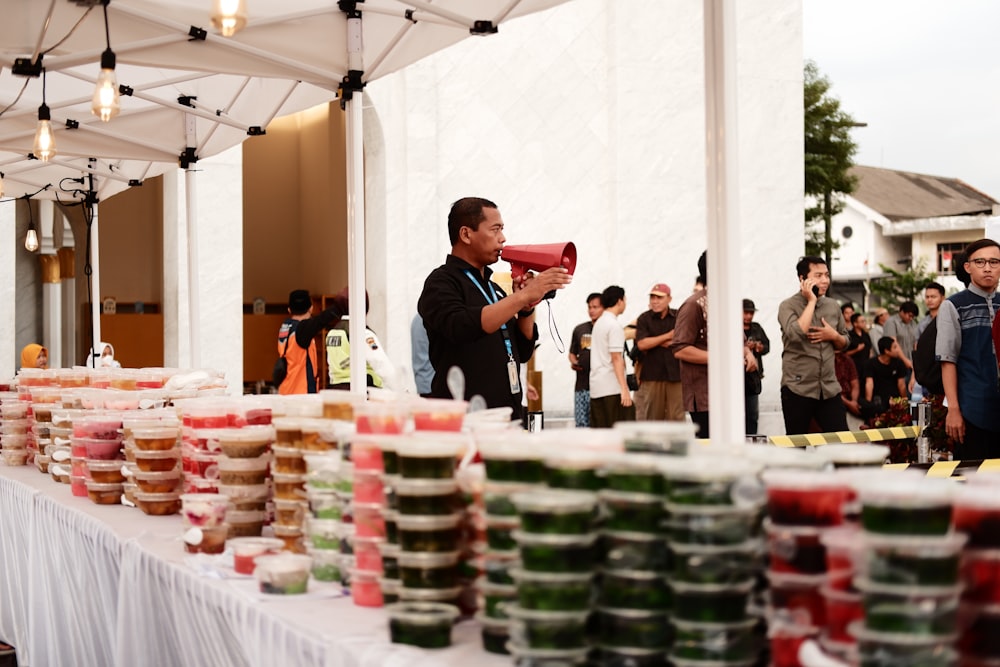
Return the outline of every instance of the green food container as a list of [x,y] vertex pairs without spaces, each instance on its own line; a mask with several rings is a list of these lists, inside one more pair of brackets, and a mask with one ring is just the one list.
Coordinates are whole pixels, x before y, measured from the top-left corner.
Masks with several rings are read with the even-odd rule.
[[630,609],[615,609],[603,607],[595,610],[594,619],[599,641],[602,645],[620,647],[630,647],[665,650],[671,645],[673,637],[673,629],[669,621],[668,612]]
[[493,618],[480,612],[476,614],[475,619],[481,625],[481,635],[483,648],[486,652],[503,655],[510,655],[507,646],[510,635],[509,627],[510,623],[507,619],[501,619]]
[[460,526],[463,514],[457,513],[450,515],[410,515],[398,514],[395,519],[398,532],[398,541],[402,551],[413,552],[450,552],[459,550],[460,542]]
[[393,643],[407,644],[427,649],[445,648],[451,645],[451,629],[460,612],[454,607],[447,604],[424,602],[399,602],[385,606],[385,610],[389,618],[390,638]]
[[458,584],[458,570],[459,552],[412,552],[400,551],[397,556],[399,575],[402,585],[407,588],[451,589]]
[[699,506],[665,504],[670,517],[665,520],[666,532],[669,541],[676,543],[715,545],[732,545],[743,544],[755,536],[761,518],[757,510],[718,506]]
[[635,493],[605,489],[599,495],[605,516],[603,526],[605,530],[663,534],[666,513],[661,496],[639,493]]
[[865,615],[865,627],[874,632],[922,636],[934,636],[939,637],[953,635],[958,631],[958,611],[961,586],[889,586],[872,582],[866,579],[855,580],[856,586],[862,591],[862,604]]
[[486,515],[485,519],[487,543],[488,547],[493,550],[503,551],[516,550],[517,544],[512,533],[520,527],[521,522],[518,517]]
[[456,465],[471,444],[469,437],[463,434],[442,432],[427,432],[414,434],[401,439],[396,443],[397,463],[398,472],[403,478],[426,479],[453,479]]
[[763,505],[766,501],[765,489],[757,477],[762,465],[745,459],[735,458],[698,457],[694,458],[672,458],[663,460],[661,468],[665,481],[665,497],[667,502],[678,505],[736,505],[745,507]]
[[608,461],[603,468],[606,489],[635,493],[662,495],[664,490],[664,481],[661,471],[661,457],[647,454],[622,454]]
[[511,584],[500,584],[491,582],[484,577],[480,577],[475,583],[475,587],[477,594],[477,606],[486,617],[493,619],[507,619],[508,617],[504,608],[505,604],[516,601],[518,593],[516,586]]
[[732,623],[746,620],[748,600],[754,585],[754,580],[731,584],[694,584],[668,580],[673,592],[674,603],[673,610],[674,617],[682,621],[690,621],[708,623]]
[[393,485],[396,507],[401,514],[414,515],[450,515],[462,509],[462,501],[458,491],[458,483],[453,479],[421,479],[397,478]]
[[517,542],[523,569],[540,572],[590,572],[596,561],[596,534],[571,535],[538,534],[515,531],[514,536]]
[[869,534],[865,538],[866,568],[867,577],[872,583],[905,586],[952,586],[959,583],[960,565],[962,551],[967,541],[966,534],[954,533],[940,538],[886,537]]
[[595,494],[587,492],[562,490],[536,490],[515,494],[511,499],[520,517],[522,531],[529,533],[574,534],[578,535],[590,532],[596,515],[598,498]]
[[683,659],[701,661],[740,661],[756,659],[763,647],[762,636],[755,630],[758,622],[755,618],[733,623],[707,623],[684,621],[675,618],[674,625],[675,632],[673,650],[674,655]]
[[508,605],[506,610],[510,618],[510,636],[513,643],[533,649],[568,650],[586,648],[586,627],[590,612],[526,610],[515,605]]
[[593,598],[593,576],[589,573],[565,573],[537,572],[514,568],[510,573],[516,584],[518,602],[522,609],[549,611],[588,611]]
[[672,555],[672,563],[669,575],[671,579],[684,583],[719,585],[744,582],[754,577],[763,567],[762,545],[759,540],[751,540],[740,544],[719,546],[668,542]]
[[670,566],[670,556],[665,539],[661,536],[655,534],[623,531],[605,531],[600,532],[600,558],[602,566],[605,570],[643,570],[661,572],[666,572]]
[[668,611],[672,605],[672,592],[663,574],[658,572],[635,570],[605,570],[598,576],[598,603],[601,607],[655,611]]
[[484,463],[487,480],[493,482],[544,484],[546,475],[543,460],[545,453],[541,437],[530,433],[505,430],[496,432],[486,431],[477,434],[477,447]]

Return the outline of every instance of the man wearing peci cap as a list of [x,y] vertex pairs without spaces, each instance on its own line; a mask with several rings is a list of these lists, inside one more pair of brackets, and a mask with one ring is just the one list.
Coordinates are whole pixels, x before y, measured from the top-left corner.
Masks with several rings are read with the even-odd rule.
[[752,300],[743,298],[743,323],[744,345],[753,355],[756,361],[756,369],[745,368],[745,431],[747,435],[757,434],[758,428],[759,406],[759,396],[762,390],[763,367],[762,362],[762,356],[768,354],[770,349],[769,339],[761,325],[753,320],[756,310],[755,304]]
[[636,395],[637,420],[663,420],[684,421],[684,407],[680,373],[680,365],[670,348],[673,341],[677,310],[669,307],[672,299],[670,286],[662,282],[653,285],[649,292],[649,309],[640,315],[636,323],[636,344],[642,355],[642,363],[638,376],[639,388]]
[[312,301],[309,291],[301,289],[293,290],[289,296],[288,308],[289,316],[281,325],[278,336],[278,354],[286,359],[288,373],[278,388],[279,395],[317,393],[319,386],[316,337],[323,329],[338,323],[343,316],[348,314],[347,287],[339,293],[332,299],[333,303],[325,310],[314,317],[311,315]]

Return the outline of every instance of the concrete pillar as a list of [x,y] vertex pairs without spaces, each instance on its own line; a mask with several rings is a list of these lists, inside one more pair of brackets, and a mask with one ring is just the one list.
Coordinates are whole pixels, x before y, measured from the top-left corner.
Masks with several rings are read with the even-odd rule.
[[[189,368],[191,364],[190,327],[191,317],[189,284],[198,290],[198,355],[201,367],[223,371],[232,394],[242,394],[243,370],[243,278],[242,147],[236,147],[222,154],[198,162],[193,178],[197,179],[192,205],[196,221],[194,226],[199,250],[196,266],[190,266],[188,252],[187,187],[183,170],[173,170],[163,175],[164,291],[163,297],[165,365]],[[196,271],[195,279],[189,283],[188,270]]]
[[0,203],[0,303],[9,305],[0,309],[0,382],[13,377],[19,365],[19,351],[16,346],[16,307],[16,263],[19,247],[23,247],[23,239],[17,240],[16,209],[16,200]]
[[52,253],[45,253],[38,256],[41,271],[42,285],[42,345],[48,349],[49,355],[49,368],[63,368],[62,341],[62,311],[60,277],[60,264],[58,256]]
[[77,345],[77,318],[75,272],[75,248],[63,246],[57,250],[59,265],[60,286],[62,310],[62,333],[63,365],[69,367],[82,363],[83,359],[79,359]]
[[164,366],[169,367],[185,367],[189,358],[189,338],[186,325],[182,326],[188,317],[187,302],[187,260],[186,247],[187,243],[186,220],[184,212],[184,181],[181,169],[167,171],[163,176],[163,281],[162,310],[164,318]]

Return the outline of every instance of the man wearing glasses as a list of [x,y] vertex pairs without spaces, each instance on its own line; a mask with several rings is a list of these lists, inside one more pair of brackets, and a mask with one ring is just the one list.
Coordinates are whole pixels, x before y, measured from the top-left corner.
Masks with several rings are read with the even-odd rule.
[[946,300],[938,311],[937,326],[936,357],[940,361],[942,378],[948,408],[945,427],[947,434],[955,440],[955,459],[970,460],[992,458],[1000,455],[1000,374],[990,331],[1000,303],[996,293],[1000,267],[1000,242],[984,238],[971,243],[966,249],[964,269],[972,276],[969,287]]

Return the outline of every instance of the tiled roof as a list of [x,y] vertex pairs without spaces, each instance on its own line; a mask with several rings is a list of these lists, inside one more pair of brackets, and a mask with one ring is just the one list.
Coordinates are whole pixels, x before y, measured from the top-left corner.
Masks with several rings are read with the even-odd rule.
[[850,171],[857,179],[856,189],[851,196],[893,221],[967,215],[989,214],[997,200],[979,191],[958,179],[941,177],[873,167],[855,166]]

